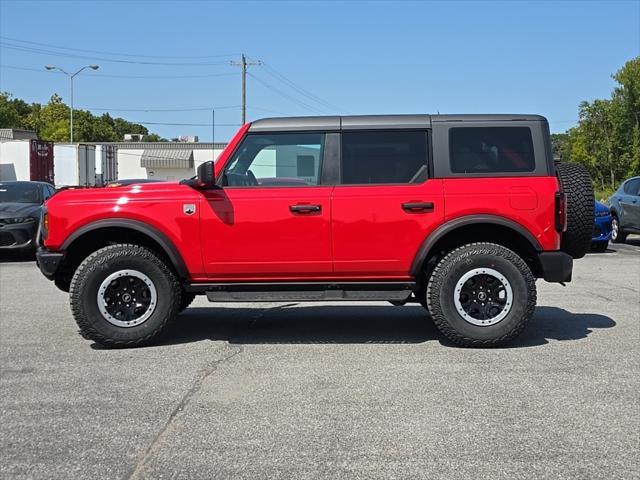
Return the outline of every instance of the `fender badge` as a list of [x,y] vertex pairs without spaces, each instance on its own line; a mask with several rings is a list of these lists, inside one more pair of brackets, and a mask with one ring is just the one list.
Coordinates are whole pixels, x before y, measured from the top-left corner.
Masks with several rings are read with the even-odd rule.
[[196,209],[196,208],[195,204],[184,204],[183,207],[183,213],[187,215],[192,215],[195,213]]

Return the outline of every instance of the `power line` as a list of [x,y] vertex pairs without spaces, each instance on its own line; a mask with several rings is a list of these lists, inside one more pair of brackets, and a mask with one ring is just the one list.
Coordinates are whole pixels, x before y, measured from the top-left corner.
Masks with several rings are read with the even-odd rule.
[[302,107],[320,114],[327,114],[327,112],[323,111],[289,95],[288,94],[269,84],[258,77],[250,73],[247,74],[267,88],[277,93],[283,97],[297,104]]
[[259,107],[248,105],[247,104],[247,108],[250,110],[255,110],[278,114],[278,115],[289,116],[293,115],[292,113],[288,113],[270,109]]
[[[127,122],[135,124],[148,125],[176,126],[196,126],[207,127],[211,127],[214,125],[211,123],[175,123],[157,122],[153,122],[133,121],[127,120]],[[242,124],[234,123],[227,123],[225,124],[217,124],[214,126],[225,126],[229,127],[234,126],[239,126]]]
[[264,62],[261,63],[265,71],[273,77],[280,81],[307,98],[325,107],[339,112],[344,111],[341,107],[334,105],[312,93],[295,83],[277,71],[272,67]]
[[184,108],[155,109],[154,108],[138,109],[112,108],[84,107],[81,109],[88,110],[103,111],[107,112],[111,111],[118,112],[185,112],[206,111],[210,111],[213,109],[219,110],[222,109],[231,109],[240,108],[240,105],[235,105],[231,106],[218,106],[206,107]]
[[112,63],[136,64],[141,65],[181,66],[203,66],[224,65],[228,62],[159,62],[132,60],[114,59],[102,57],[98,57],[59,52],[57,51],[23,46],[4,42],[0,42],[0,48],[7,49],[31,53],[58,56],[61,57],[74,58]]
[[230,57],[237,56],[237,53],[229,54],[204,55],[200,56],[186,56],[182,55],[178,56],[170,56],[131,54],[127,53],[103,51],[97,50],[82,49],[49,44],[18,39],[4,36],[0,36],[0,39],[8,40],[14,42],[39,46],[56,49],[90,53],[95,53],[113,56],[141,58],[170,59],[187,59],[210,58]]
[[[81,76],[86,76],[108,78],[144,79],[179,79],[202,78],[207,78],[229,76],[236,75],[232,72],[226,73],[209,74],[191,75],[160,75],[156,76],[152,75],[128,75],[106,74],[84,74]],[[9,65],[0,65],[0,69],[8,69],[30,71],[47,74],[62,74],[57,71],[49,71],[42,69],[33,68]]]

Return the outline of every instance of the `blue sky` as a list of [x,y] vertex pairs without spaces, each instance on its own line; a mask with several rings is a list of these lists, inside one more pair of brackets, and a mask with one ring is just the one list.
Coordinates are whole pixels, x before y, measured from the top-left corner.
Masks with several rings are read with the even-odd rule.
[[[63,75],[40,72],[44,64],[54,64],[69,71],[92,62],[100,65],[100,71],[76,77],[75,108],[103,108],[134,122],[211,124],[210,110],[182,112],[126,112],[119,109],[174,109],[219,107],[216,111],[216,141],[227,141],[240,124],[240,72],[228,63],[243,53],[266,64],[248,69],[248,120],[281,114],[462,113],[540,113],[549,118],[553,132],[564,131],[576,122],[579,101],[607,97],[615,84],[610,77],[625,61],[640,54],[640,1],[490,2],[479,1],[369,2],[259,2],[95,1],[47,2],[0,0],[0,41],[11,48],[0,48],[0,88],[28,101],[46,102],[54,92],[68,100],[68,81]],[[196,133],[202,141],[211,140],[211,126],[147,125],[150,130],[167,137]],[[154,65],[150,63],[204,63],[208,65]],[[53,46],[107,52],[111,54],[59,49]],[[120,78],[125,77],[199,77],[195,78]],[[133,61],[138,63],[109,62],[108,59]]]

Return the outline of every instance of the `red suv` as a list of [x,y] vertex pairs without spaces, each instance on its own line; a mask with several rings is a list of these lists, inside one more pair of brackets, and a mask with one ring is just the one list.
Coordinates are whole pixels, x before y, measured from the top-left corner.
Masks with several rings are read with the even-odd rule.
[[70,295],[72,312],[84,337],[107,346],[137,346],[154,340],[199,293],[214,301],[389,301],[394,304],[420,302],[444,335],[462,346],[497,346],[519,335],[531,317],[536,303],[536,277],[552,282],[569,282],[573,259],[583,256],[590,245],[594,203],[590,176],[578,165],[552,163],[547,119],[533,115],[379,115],[263,119],[243,126],[216,162],[202,163],[195,179],[174,183],[148,183],[112,189],[98,188],[62,192],[49,200],[42,216],[38,265],[44,274]]

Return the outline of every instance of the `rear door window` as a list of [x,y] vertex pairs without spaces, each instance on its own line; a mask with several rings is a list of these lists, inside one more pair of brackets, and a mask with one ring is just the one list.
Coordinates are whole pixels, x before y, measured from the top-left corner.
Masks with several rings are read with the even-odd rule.
[[488,173],[531,172],[535,170],[535,158],[531,130],[527,127],[456,127],[449,129],[450,169],[454,173]]
[[341,184],[400,184],[423,183],[427,178],[427,135],[425,131],[362,131],[358,132],[342,132],[342,147]]

